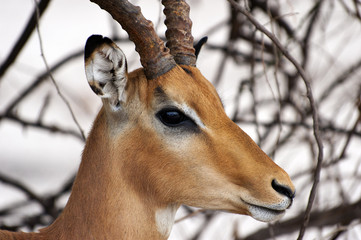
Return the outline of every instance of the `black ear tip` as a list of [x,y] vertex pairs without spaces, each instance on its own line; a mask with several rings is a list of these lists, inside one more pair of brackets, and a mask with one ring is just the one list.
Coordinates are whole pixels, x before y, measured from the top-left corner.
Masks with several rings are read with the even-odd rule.
[[103,38],[103,37],[102,35],[98,35],[94,34],[95,35],[90,35],[92,36],[88,37],[86,45],[87,44],[92,44],[97,42],[101,42]]
[[205,36],[198,41],[202,43],[202,45],[208,41],[208,36]]
[[197,58],[198,56],[200,51],[203,45],[207,42],[208,38],[207,36],[206,36],[202,38],[194,45],[195,50],[195,54]]
[[112,42],[109,38],[105,37],[104,37],[101,35],[91,35],[87,40],[85,45],[84,56],[86,60],[96,48],[104,43],[111,44]]

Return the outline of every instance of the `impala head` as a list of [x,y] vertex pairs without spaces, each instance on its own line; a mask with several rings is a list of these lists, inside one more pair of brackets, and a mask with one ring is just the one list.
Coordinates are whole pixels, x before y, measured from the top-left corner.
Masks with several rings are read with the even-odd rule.
[[[103,99],[103,108],[98,116],[105,124],[101,132],[103,141],[115,163],[112,167],[119,171],[121,175],[133,184],[135,192],[165,205],[173,204],[177,205],[184,204],[203,208],[223,210],[251,216],[261,221],[272,221],[278,219],[291,204],[295,192],[294,187],[287,173],[279,167],[234,123],[226,115],[219,97],[215,89],[209,81],[205,79],[195,66],[196,59],[191,32],[191,23],[188,16],[189,8],[185,2],[162,0],[165,6],[167,47],[156,34],[150,22],[145,20],[138,9],[126,1],[117,1],[117,8],[108,6],[106,2],[98,4],[109,11],[128,33],[141,57],[143,68],[128,74],[126,58],[121,50],[110,39],[97,35],[92,36],[88,39],[85,49],[86,76],[93,91]],[[124,150],[128,155],[126,160],[123,156]],[[121,154],[117,149],[123,149]]]

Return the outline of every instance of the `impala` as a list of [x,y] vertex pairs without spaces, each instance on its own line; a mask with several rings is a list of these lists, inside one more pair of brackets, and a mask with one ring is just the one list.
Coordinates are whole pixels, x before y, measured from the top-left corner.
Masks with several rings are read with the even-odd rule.
[[201,208],[220,210],[241,214],[249,215],[258,220],[267,222],[279,219],[291,204],[295,191],[294,187],[287,173],[279,167],[258,147],[254,141],[226,116],[218,94],[210,82],[205,79],[196,67],[196,58],[189,16],[189,7],[183,0],[162,0],[165,15],[167,45],[157,36],[151,22],[144,18],[139,9],[125,0],[92,0],[116,19],[128,33],[140,56],[143,68],[128,73],[126,57],[116,44],[106,37],[94,35],[89,38],[85,47],[85,70],[87,79],[91,88],[102,100],[103,106],[96,118],[86,143],[78,173],[68,202],[64,210],[54,223],[36,233],[12,233],[4,231],[0,232],[0,239],[167,239],[170,233],[177,209],[183,204]]

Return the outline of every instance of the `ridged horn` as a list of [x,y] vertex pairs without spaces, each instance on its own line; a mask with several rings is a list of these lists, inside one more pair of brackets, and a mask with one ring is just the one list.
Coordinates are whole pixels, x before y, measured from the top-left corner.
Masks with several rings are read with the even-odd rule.
[[167,41],[167,45],[177,64],[181,65],[185,65],[196,66],[196,58],[195,51],[193,45],[193,37],[191,31],[192,23],[189,16],[190,8],[188,4],[183,0],[162,0],[162,4],[164,5],[164,13],[166,17],[165,23],[167,27],[166,35]]
[[154,29],[152,22],[144,18],[139,7],[133,5],[126,0],[90,0],[109,13],[122,27],[128,34],[130,39],[135,45],[136,50],[140,56],[141,63],[145,70],[145,74],[148,79],[154,79],[172,69],[176,64],[173,57],[170,53],[169,49],[165,46],[163,41],[159,38]]

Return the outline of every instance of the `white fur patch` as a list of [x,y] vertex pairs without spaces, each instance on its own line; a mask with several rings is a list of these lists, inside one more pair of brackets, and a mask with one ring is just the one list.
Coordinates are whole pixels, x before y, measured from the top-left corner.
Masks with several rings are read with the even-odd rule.
[[166,208],[159,209],[156,211],[155,218],[158,232],[162,235],[166,237],[168,237],[169,236],[173,225],[176,212],[178,208],[175,206],[171,205]]
[[253,199],[247,199],[246,203],[249,204],[248,208],[251,214],[251,216],[257,220],[265,222],[275,221],[280,219],[284,214],[286,209],[292,204],[292,200],[287,197],[283,197],[283,198],[279,203],[275,204],[263,204]]
[[283,217],[285,213],[285,210],[281,211],[267,209],[262,207],[254,206],[250,206],[249,209],[250,212],[252,217],[257,220],[264,222],[271,222],[276,221]]
[[204,123],[202,121],[196,112],[191,108],[187,105],[182,103],[181,108],[185,114],[191,118],[199,127],[204,129],[205,127]]

